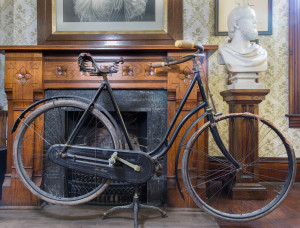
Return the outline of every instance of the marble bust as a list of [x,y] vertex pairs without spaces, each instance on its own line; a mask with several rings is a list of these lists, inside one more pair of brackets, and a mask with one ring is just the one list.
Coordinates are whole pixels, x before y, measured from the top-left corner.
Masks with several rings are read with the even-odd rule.
[[234,8],[229,15],[227,23],[228,25],[228,34],[230,42],[226,42],[219,50],[218,55],[218,63],[222,65],[226,65],[228,70],[232,75],[233,84],[243,81],[238,79],[244,79],[244,85],[240,85],[237,89],[244,87],[249,87],[252,81],[252,85],[256,88],[260,88],[262,86],[258,83],[255,84],[255,79],[258,78],[257,73],[265,71],[267,68],[267,53],[265,49],[258,45],[249,41],[257,39],[258,35],[256,24],[256,16],[254,11],[251,7],[239,6]]

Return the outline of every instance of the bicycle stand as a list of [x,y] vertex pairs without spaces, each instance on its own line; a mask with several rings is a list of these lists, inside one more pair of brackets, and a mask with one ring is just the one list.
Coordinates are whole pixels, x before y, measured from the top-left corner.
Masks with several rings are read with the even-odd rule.
[[111,213],[118,210],[122,210],[129,209],[133,210],[134,214],[134,228],[138,228],[138,213],[139,209],[149,209],[156,210],[160,212],[162,217],[166,217],[167,213],[158,207],[145,205],[140,203],[139,201],[138,190],[138,186],[135,186],[135,193],[133,197],[133,201],[131,204],[123,206],[120,206],[114,207],[109,210],[103,214],[102,219],[104,219]]

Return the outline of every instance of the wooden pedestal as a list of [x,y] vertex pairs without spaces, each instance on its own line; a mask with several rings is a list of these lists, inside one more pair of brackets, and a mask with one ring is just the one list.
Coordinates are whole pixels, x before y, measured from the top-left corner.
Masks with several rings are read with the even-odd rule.
[[[249,112],[254,114],[258,114],[258,105],[264,100],[266,95],[269,93],[269,89],[262,89],[256,90],[229,90],[221,92],[223,98],[229,105],[229,113],[234,113]],[[230,189],[228,189],[233,199],[247,200],[251,199],[260,200],[267,198],[267,189],[255,181],[254,177],[256,172],[257,171],[253,169],[249,169],[248,171],[252,175],[245,175],[243,174],[237,175],[235,182]],[[244,122],[235,122],[234,125],[230,131],[232,135],[230,138],[233,140],[230,142],[229,149],[234,148],[235,151],[240,151],[239,159],[246,158],[245,163],[250,163],[254,161],[258,156],[258,151],[254,151],[254,154],[250,156],[245,154],[247,153],[245,146],[243,146],[243,139],[246,139],[258,145],[258,135],[252,132],[247,132],[247,123],[243,121]]]

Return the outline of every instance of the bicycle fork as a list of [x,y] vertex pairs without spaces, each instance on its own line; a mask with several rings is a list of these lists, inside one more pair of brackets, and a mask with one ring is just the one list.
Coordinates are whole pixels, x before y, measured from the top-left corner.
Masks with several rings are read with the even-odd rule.
[[217,128],[215,123],[214,122],[214,118],[210,118],[211,124],[210,130],[215,141],[217,145],[221,151],[224,156],[232,163],[237,170],[238,171],[240,171],[242,168],[241,164],[229,153],[224,144],[220,136]]
[[[195,72],[196,72],[195,76],[197,80],[201,95],[205,104],[204,108],[207,114],[207,119],[211,122],[211,126],[210,129],[214,139],[216,142],[219,148],[223,154],[234,166],[239,172],[242,168],[242,167],[233,157],[228,151],[223,143],[223,142],[220,136],[217,128],[215,122],[214,116],[218,116],[222,113],[217,113],[215,107],[212,97],[211,93],[210,96],[213,106],[215,114],[213,114],[212,108],[211,108],[202,79],[200,75],[200,70],[196,59],[193,59],[193,67]],[[201,61],[202,68],[201,68],[206,80],[206,84],[209,92],[210,92],[208,84],[207,77],[204,71],[204,67]]]

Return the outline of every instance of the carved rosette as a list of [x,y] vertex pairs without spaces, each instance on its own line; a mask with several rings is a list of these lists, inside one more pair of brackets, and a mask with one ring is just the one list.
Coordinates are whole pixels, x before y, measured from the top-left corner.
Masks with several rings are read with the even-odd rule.
[[156,68],[151,67],[150,65],[146,65],[144,69],[145,69],[145,74],[143,75],[148,76],[156,76]]
[[19,71],[19,72],[14,75],[14,77],[23,87],[32,77],[32,75],[27,71],[25,67],[22,67]]
[[59,76],[67,77],[68,75],[67,76],[68,66],[56,66],[56,75]]
[[176,76],[181,80],[182,80],[185,85],[189,85],[191,82],[193,78],[193,72],[189,69],[190,68],[186,66],[180,74]]
[[133,70],[135,69],[130,65],[125,65],[127,66],[123,66],[122,69],[122,76],[133,76],[134,74]]

